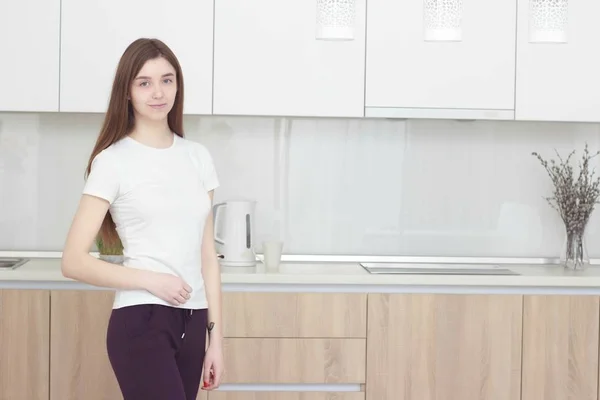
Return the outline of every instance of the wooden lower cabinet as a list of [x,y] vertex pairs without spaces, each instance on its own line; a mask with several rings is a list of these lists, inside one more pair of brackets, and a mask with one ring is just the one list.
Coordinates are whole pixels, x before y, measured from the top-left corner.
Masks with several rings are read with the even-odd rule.
[[[50,384],[50,400],[119,400],[123,399],[109,361],[106,348],[106,333],[115,293],[111,291],[79,290],[56,290],[51,292],[51,321],[50,325],[51,339]],[[200,391],[196,400],[204,400],[208,397],[206,391]]]
[[365,396],[364,392],[268,392],[264,391],[258,392],[218,391],[209,392],[208,400],[364,400]]
[[223,297],[223,312],[224,336],[230,338],[349,338],[365,338],[367,321],[367,293],[299,293],[233,292],[224,292]]
[[50,375],[51,393],[50,400],[122,400],[122,396],[109,362],[106,347],[106,332],[115,292],[109,291],[81,290],[53,290],[51,294],[51,370]]
[[[599,367],[600,297],[580,295],[420,294],[395,294],[343,295],[291,294],[263,294],[225,295],[227,332],[236,336],[224,338],[225,371],[224,384],[360,384],[361,392],[282,392],[217,390],[209,393],[200,391],[196,400],[598,400]],[[106,332],[114,295],[112,291],[76,290],[22,290],[0,289],[0,400],[123,400],[106,353]],[[331,302],[315,318],[308,310],[327,300]],[[314,325],[327,314],[337,312],[322,328]],[[271,319],[261,308],[269,308],[276,315]],[[366,309],[361,308],[365,299]]]
[[251,338],[225,338],[223,348],[225,363],[224,383],[259,383],[263,384],[276,383],[355,383],[360,384],[365,383],[366,339],[310,338],[265,338],[261,339]]
[[49,333],[50,303],[49,290],[2,289],[0,293],[0,400],[47,400],[49,395]]
[[543,295],[545,296],[526,296],[524,305],[523,370],[522,400],[598,400],[598,350],[600,315],[598,296]]
[[385,294],[371,294],[368,300],[367,369],[366,400],[520,400],[521,370],[522,305],[523,297],[519,295]]

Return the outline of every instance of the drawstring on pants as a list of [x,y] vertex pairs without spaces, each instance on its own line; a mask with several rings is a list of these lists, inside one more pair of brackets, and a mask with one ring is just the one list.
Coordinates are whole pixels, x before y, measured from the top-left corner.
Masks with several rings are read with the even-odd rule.
[[183,333],[181,337],[183,339],[185,336],[187,328],[188,323],[191,319],[193,312],[193,310],[184,310],[184,329]]

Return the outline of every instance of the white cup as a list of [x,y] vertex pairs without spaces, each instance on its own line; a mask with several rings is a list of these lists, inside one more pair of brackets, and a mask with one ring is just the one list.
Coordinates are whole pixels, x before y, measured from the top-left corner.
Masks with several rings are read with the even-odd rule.
[[278,270],[281,259],[282,252],[283,248],[283,241],[271,240],[273,241],[263,241],[263,262],[265,266],[267,271],[273,272]]

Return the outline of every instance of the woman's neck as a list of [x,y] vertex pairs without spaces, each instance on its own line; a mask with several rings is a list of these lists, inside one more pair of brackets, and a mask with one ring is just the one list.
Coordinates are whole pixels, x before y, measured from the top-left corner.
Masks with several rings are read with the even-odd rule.
[[173,134],[169,128],[167,120],[159,121],[150,121],[143,119],[137,119],[132,131],[129,135],[136,140],[151,147],[162,148],[170,147],[174,139]]

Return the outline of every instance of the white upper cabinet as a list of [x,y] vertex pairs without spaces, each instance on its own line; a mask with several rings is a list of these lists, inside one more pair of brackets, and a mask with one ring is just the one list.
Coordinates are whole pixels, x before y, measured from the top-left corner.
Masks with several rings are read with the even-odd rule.
[[[252,0],[217,0],[215,7],[214,99],[213,114],[228,115],[319,116],[346,117],[360,117],[364,115],[365,0]],[[352,38],[352,40],[317,40],[317,33],[329,38]],[[324,12],[323,17],[318,19],[319,4]]]
[[185,87],[184,100],[184,114],[210,114],[212,105],[212,57],[213,1],[197,0],[188,0],[169,2],[154,0],[62,0],[60,110],[66,112],[106,112],[112,84],[119,59],[128,45],[139,37],[158,38],[172,49],[182,66]]
[[519,0],[518,38],[516,95],[516,120],[570,121],[593,122],[600,122],[600,22],[600,1],[534,0]]
[[0,101],[0,111],[51,112],[58,111],[59,91],[59,76],[60,0],[1,0],[0,5],[0,75],[3,79]]
[[365,115],[374,117],[514,119],[516,0],[368,0],[367,21],[366,98]]

